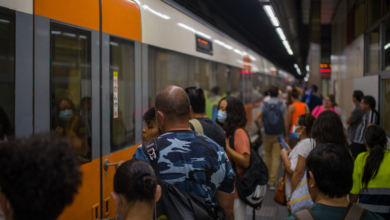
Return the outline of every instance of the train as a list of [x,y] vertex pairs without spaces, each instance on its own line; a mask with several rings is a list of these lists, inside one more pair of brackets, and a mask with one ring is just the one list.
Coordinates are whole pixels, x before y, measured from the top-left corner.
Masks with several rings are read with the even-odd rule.
[[0,122],[3,126],[1,141],[5,141],[12,136],[20,137],[40,133],[52,133],[68,137],[82,163],[82,184],[72,204],[65,208],[59,219],[63,220],[74,219],[108,219],[115,218],[115,206],[110,196],[115,169],[107,166],[107,163],[131,159],[134,152],[141,143],[142,117],[143,113],[153,106],[155,97],[159,89],[166,85],[177,85],[185,88],[189,86],[199,86],[205,90],[208,117],[215,118],[215,108],[220,98],[228,95],[240,97],[245,105],[250,120],[253,109],[261,98],[261,94],[270,86],[291,84],[295,82],[295,77],[244,45],[206,22],[199,17],[172,1],[148,0],[55,0],[1,0],[0,5],[0,92]]

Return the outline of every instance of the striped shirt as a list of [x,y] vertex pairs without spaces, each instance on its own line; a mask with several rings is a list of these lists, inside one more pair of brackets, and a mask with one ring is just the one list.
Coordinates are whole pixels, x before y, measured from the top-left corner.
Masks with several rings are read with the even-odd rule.
[[361,122],[357,128],[354,140],[353,141],[354,143],[365,144],[364,131],[368,124],[378,124],[379,126],[379,117],[378,113],[374,110],[370,110],[370,111],[363,115]]

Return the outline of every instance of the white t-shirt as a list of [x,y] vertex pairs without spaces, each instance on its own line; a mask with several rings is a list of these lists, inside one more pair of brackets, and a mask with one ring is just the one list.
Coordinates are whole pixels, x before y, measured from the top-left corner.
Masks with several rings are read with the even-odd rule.
[[312,149],[313,149],[315,145],[315,141],[311,138],[306,138],[306,139],[299,141],[292,151],[290,152],[289,157],[291,164],[291,170],[294,171],[297,165],[298,160],[298,156],[300,155],[305,158],[307,158],[307,157]]

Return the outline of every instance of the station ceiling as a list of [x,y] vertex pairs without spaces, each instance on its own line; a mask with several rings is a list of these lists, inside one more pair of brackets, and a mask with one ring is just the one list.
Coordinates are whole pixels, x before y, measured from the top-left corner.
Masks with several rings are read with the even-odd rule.
[[[308,18],[302,16],[302,10],[306,9],[302,6],[302,2],[307,0],[276,0],[272,3],[278,8],[274,9],[286,36],[295,55],[289,55],[279,36],[263,8],[262,4],[268,0],[243,0],[239,1],[235,0],[173,0],[214,26],[263,56],[278,66],[300,78],[304,76],[304,68],[306,64],[308,45],[308,24],[303,24],[303,20]],[[299,76],[294,67],[295,62],[299,65],[303,73]],[[297,15],[292,18],[289,12],[295,12]],[[288,3],[290,8],[283,7],[284,3]]]

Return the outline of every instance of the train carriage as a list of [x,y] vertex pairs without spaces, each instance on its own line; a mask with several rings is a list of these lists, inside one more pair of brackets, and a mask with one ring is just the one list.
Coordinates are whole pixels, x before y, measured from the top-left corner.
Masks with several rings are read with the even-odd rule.
[[[110,197],[115,169],[103,166],[108,162],[131,159],[134,152],[141,142],[142,114],[153,106],[156,93],[165,85],[174,84],[182,87],[199,86],[204,89],[207,97],[207,115],[213,119],[216,106],[221,97],[231,95],[240,97],[246,106],[249,118],[251,119],[253,104],[259,100],[259,93],[271,85],[291,83],[295,80],[293,76],[283,71],[263,57],[174,3],[155,0],[102,0],[98,1],[86,0],[79,1],[73,0],[0,0],[0,7],[0,108],[2,116],[8,118],[12,128],[7,135],[19,137],[44,132],[52,132],[61,134],[69,138],[82,164],[81,168],[83,173],[82,185],[72,205],[66,208],[59,219],[106,219],[115,217],[115,206]],[[248,123],[247,129],[251,129],[252,124]]]

